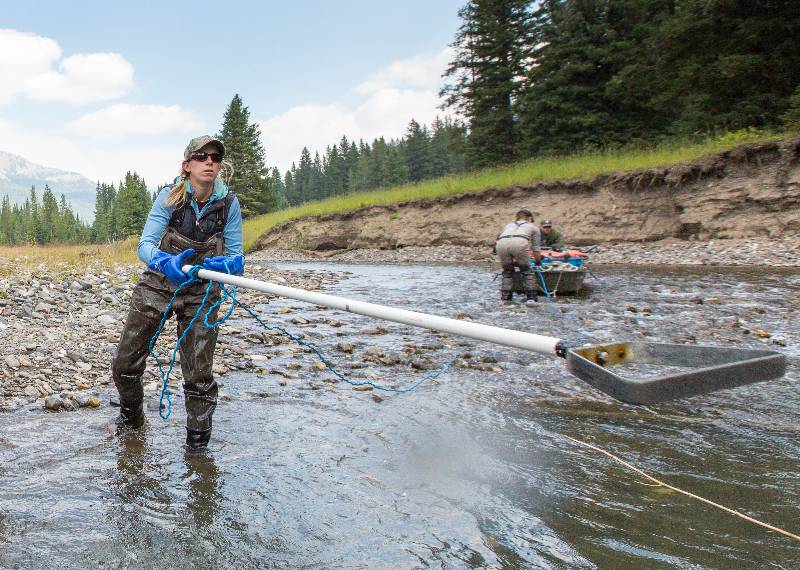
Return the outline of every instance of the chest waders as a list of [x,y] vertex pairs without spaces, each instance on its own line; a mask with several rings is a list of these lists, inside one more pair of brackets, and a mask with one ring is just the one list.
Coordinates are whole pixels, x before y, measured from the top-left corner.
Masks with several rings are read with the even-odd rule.
[[[531,235],[525,231],[525,226],[530,225],[515,222],[516,228],[509,224],[496,242],[496,251],[502,267],[502,277],[500,291],[502,301],[511,301],[513,297],[513,281],[515,268],[519,269],[525,294],[528,301],[537,301],[537,291],[533,279],[534,274],[530,265],[531,249]],[[506,234],[507,229],[514,233]]]
[[[148,268],[133,291],[128,314],[112,365],[112,376],[120,397],[120,415],[117,423],[138,427],[144,423],[142,376],[146,367],[149,343],[176,288],[165,276]],[[187,417],[187,444],[191,447],[204,447],[210,438],[213,413],[217,403],[218,387],[212,372],[213,358],[217,337],[217,330],[197,324],[187,332],[179,350]],[[229,193],[223,200],[212,203],[198,220],[190,203],[174,211],[159,245],[160,250],[173,255],[191,248],[196,252],[185,261],[193,265],[202,264],[204,258],[225,254],[223,232],[233,194]],[[177,335],[182,335],[196,313],[204,297],[207,284],[197,283],[183,288],[171,307],[170,315],[174,314],[177,322]],[[219,299],[219,289],[216,285],[208,299],[212,303]],[[208,317],[216,320],[216,310]]]

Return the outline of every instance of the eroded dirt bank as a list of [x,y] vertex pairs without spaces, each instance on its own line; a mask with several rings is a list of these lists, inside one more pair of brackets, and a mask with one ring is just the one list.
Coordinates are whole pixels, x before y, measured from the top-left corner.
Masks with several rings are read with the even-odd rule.
[[674,238],[703,240],[758,237],[771,239],[793,236],[800,230],[800,136],[784,141],[748,145],[683,165],[595,177],[589,180],[572,180],[511,187],[436,199],[365,208],[340,214],[294,220],[277,226],[257,242],[256,249],[269,248],[314,250],[369,249],[391,249],[415,246],[425,247],[446,245],[483,246],[492,243],[500,227],[521,207],[531,209],[537,220],[551,218],[571,244],[645,242]]

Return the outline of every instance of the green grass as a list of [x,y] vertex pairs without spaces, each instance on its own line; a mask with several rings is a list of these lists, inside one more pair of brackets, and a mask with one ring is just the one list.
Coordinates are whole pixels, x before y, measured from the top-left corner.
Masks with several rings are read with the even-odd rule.
[[640,169],[668,166],[697,159],[703,156],[731,149],[742,144],[783,139],[787,133],[766,132],[747,129],[698,142],[674,141],[651,148],[629,147],[612,150],[576,153],[572,155],[534,159],[510,165],[425,181],[420,183],[360,192],[313,202],[246,220],[243,227],[245,252],[251,250],[257,239],[276,225],[289,220],[311,216],[338,213],[374,205],[387,205],[408,201],[437,198],[468,192],[477,192],[539,182],[572,179],[585,179],[600,175]]

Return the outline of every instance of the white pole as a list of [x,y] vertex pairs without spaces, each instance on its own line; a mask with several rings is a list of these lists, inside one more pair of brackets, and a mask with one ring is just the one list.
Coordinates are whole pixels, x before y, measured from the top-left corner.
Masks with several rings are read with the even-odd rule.
[[[313,292],[229,274],[200,269],[196,275],[201,278],[290,298],[332,308],[409,325],[468,337],[493,343],[532,351],[544,354],[557,355],[556,349],[560,339],[530,333],[448,318],[395,308]],[[182,270],[189,271],[193,266],[185,265]]]

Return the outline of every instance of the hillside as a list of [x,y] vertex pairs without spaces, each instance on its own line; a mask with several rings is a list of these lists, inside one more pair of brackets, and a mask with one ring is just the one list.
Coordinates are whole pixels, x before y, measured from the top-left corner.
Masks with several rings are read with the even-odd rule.
[[524,207],[534,212],[536,219],[549,218],[561,229],[567,241],[576,245],[601,242],[642,242],[674,237],[705,240],[718,238],[781,237],[796,233],[800,227],[800,136],[788,140],[745,145],[679,165],[577,179],[498,188],[446,197],[366,207],[339,213],[296,219],[277,225],[257,240],[254,249],[275,248],[322,250],[365,248],[391,249],[412,246],[456,245],[484,245],[492,242],[502,224],[512,218],[517,209]]
[[81,174],[35,164],[21,156],[6,152],[0,151],[0,197],[7,194],[13,203],[22,204],[30,194],[31,186],[35,186],[40,199],[46,183],[59,199],[62,193],[72,206],[74,211],[85,221],[91,221],[94,216],[95,194],[96,184]]

